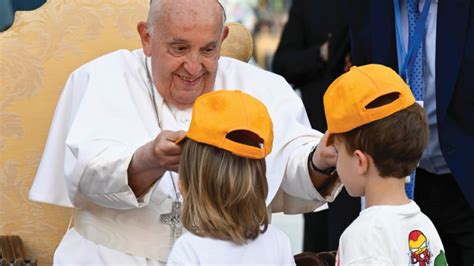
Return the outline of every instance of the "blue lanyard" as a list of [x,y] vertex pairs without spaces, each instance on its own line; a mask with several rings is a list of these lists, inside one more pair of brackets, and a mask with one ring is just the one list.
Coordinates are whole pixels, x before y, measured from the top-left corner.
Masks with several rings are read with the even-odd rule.
[[401,21],[399,0],[394,0],[394,4],[396,24],[396,33],[397,49],[398,65],[399,73],[402,78],[406,80],[407,76],[407,73],[411,73],[414,65],[416,54],[414,51],[419,47],[425,35],[426,29],[426,23],[429,7],[431,3],[431,0],[425,0],[425,2],[420,16],[417,21],[415,31],[411,39],[408,33],[408,49],[406,52],[404,45],[402,35],[403,31],[402,30]]

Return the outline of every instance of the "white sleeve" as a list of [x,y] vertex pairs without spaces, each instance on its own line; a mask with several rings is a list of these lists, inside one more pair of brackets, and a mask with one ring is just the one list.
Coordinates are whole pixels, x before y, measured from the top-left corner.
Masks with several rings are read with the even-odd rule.
[[82,99],[88,80],[88,75],[80,75],[73,73],[68,79],[57,104],[42,157],[29,195],[31,200],[61,205],[62,206],[73,207],[73,206],[68,196],[66,184],[64,176],[64,170],[69,167],[65,163],[65,157],[70,155],[68,150],[65,147],[65,141],[75,115]]
[[[139,208],[147,205],[151,197],[151,193],[154,187],[141,197],[137,199],[134,193],[128,185],[128,179],[127,170],[133,155],[135,149],[118,144],[111,146],[99,142],[84,146],[92,147],[99,152],[95,156],[91,155],[91,158],[69,158],[76,161],[74,171],[67,177],[68,189],[77,188],[77,191],[93,202],[102,206],[111,208],[120,209]],[[89,153],[84,150],[78,157],[84,154],[95,154],[94,152]],[[71,190],[71,194],[76,193]]]
[[291,154],[289,158],[285,174],[285,177],[282,182],[282,187],[285,192],[293,196],[310,200],[325,201],[332,202],[338,194],[342,188],[342,184],[338,184],[328,196],[324,197],[320,194],[314,186],[309,175],[308,162],[308,157],[311,150],[314,147],[315,143],[308,143],[295,149]]
[[84,94],[66,139],[65,170],[66,184],[70,200],[75,206],[78,193],[97,204],[106,207],[118,209],[138,208],[147,205],[153,188],[141,198],[137,199],[128,184],[127,169],[134,153],[140,146],[154,138],[154,133],[146,129],[143,112],[139,111],[137,106],[143,105],[143,99],[139,98],[141,85],[132,76],[122,76],[115,70],[110,69],[110,73],[118,73],[115,78],[106,77],[97,66],[88,66],[87,70],[79,69],[76,74],[79,80],[87,76],[87,82],[82,82],[80,86],[86,86]]

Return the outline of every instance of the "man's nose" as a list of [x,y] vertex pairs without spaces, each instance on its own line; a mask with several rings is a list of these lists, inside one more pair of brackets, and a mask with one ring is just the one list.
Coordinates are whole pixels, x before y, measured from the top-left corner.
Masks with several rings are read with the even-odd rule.
[[184,63],[184,67],[189,74],[193,76],[199,75],[202,69],[203,68],[201,55],[198,54],[200,53],[189,53]]

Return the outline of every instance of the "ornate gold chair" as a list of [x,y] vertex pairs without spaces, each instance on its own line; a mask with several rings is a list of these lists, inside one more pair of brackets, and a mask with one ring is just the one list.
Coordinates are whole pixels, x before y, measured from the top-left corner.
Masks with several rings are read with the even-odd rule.
[[[146,18],[150,0],[122,0],[118,1],[94,0],[81,1],[49,0],[39,9],[26,12],[17,12],[14,24],[10,29],[0,34],[0,167],[0,235],[19,235],[25,244],[25,252],[29,258],[36,258],[40,265],[51,264],[54,250],[67,229],[71,213],[71,208],[61,207],[33,202],[28,199],[28,193],[41,157],[57,101],[69,74],[75,69],[87,61],[117,49],[127,49],[131,50],[141,47],[135,23]],[[222,53],[246,61],[250,58],[252,51],[252,40],[250,34],[240,24],[230,23],[230,36],[224,44]]]

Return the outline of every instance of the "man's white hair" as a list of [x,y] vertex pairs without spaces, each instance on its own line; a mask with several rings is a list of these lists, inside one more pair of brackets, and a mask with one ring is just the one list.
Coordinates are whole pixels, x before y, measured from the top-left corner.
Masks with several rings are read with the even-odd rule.
[[[149,9],[147,22],[148,24],[148,31],[150,35],[154,32],[153,31],[154,23],[160,19],[161,13],[162,4],[160,4],[164,1],[160,0],[150,0],[150,7]],[[222,30],[224,29],[224,25],[226,20],[226,15],[225,10],[220,1],[216,0],[217,4],[218,3],[222,13],[222,20],[221,18],[222,24]]]

